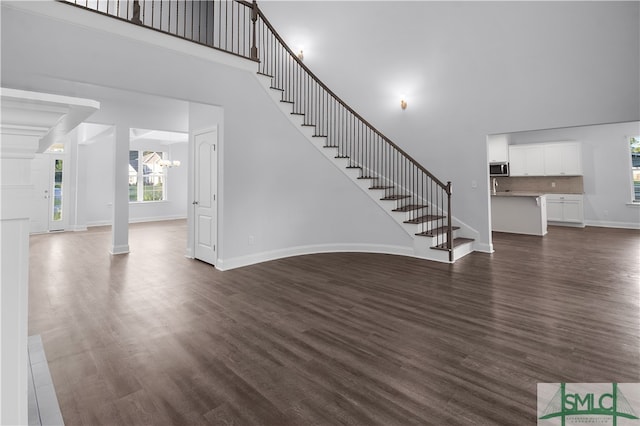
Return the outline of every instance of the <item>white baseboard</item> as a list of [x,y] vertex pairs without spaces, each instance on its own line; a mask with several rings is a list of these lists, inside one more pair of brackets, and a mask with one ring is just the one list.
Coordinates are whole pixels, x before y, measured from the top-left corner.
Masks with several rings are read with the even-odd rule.
[[584,224],[588,226],[599,227],[617,228],[630,229],[640,229],[640,222],[632,223],[634,222],[618,222],[608,221],[590,220],[586,220]]
[[185,215],[173,215],[171,216],[146,217],[138,218],[131,218],[129,219],[129,223],[137,223],[154,222],[174,220],[185,219],[188,217]]
[[582,222],[566,222],[548,221],[548,225],[551,226],[571,227],[578,228],[584,228],[586,223]]
[[475,252],[476,251],[486,253],[493,253],[494,251],[493,244],[475,242],[473,247]]
[[289,257],[312,254],[346,252],[360,252],[397,255],[415,257],[413,247],[382,245],[356,244],[340,244],[334,245],[315,245],[295,247],[252,254],[228,259],[218,259],[215,266],[217,270],[225,271],[268,261]]
[[130,248],[128,244],[124,245],[114,246],[110,249],[110,254],[115,255],[127,254],[130,252]]
[[[163,221],[178,220],[187,219],[187,217],[183,215],[177,215],[173,216],[164,216],[152,217],[134,218],[130,218],[128,224],[138,223],[157,222]],[[96,221],[88,222],[85,229],[90,227],[107,226],[111,226],[112,224],[111,220],[106,221]]]

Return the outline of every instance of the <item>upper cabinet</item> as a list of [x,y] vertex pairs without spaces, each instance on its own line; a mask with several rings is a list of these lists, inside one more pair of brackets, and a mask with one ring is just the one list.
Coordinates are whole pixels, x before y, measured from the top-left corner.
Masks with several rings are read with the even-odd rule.
[[579,142],[561,142],[563,143],[546,144],[544,147],[544,161],[545,175],[559,176],[564,175],[582,175],[581,151]]
[[513,145],[509,146],[510,172],[510,176],[561,176],[582,175],[581,151],[579,142],[558,142],[556,143]]
[[514,145],[509,147],[510,165],[510,176],[539,176],[544,175],[544,151],[542,145]]
[[488,138],[488,159],[489,163],[500,163],[509,161],[509,156],[508,135],[490,135]]

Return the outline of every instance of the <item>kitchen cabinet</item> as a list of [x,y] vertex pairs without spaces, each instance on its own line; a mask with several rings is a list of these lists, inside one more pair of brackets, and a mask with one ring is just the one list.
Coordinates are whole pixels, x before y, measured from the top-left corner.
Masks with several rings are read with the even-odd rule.
[[540,194],[534,194],[503,192],[491,196],[491,222],[493,231],[523,234],[543,236],[547,233],[547,213],[545,196]]
[[563,143],[544,144],[544,172],[546,176],[582,175],[581,156],[581,150],[579,142],[561,142]]
[[547,194],[547,220],[551,222],[557,222],[583,226],[584,222],[583,201],[583,195],[579,194]]
[[488,138],[488,157],[489,163],[505,163],[509,161],[509,156],[508,135],[490,135]]
[[531,144],[515,145],[509,146],[510,176],[573,176],[582,175],[581,147],[579,142],[559,142],[557,143]]
[[544,166],[544,147],[540,144],[533,144],[531,145],[515,145],[509,146],[510,176],[543,176],[545,171]]

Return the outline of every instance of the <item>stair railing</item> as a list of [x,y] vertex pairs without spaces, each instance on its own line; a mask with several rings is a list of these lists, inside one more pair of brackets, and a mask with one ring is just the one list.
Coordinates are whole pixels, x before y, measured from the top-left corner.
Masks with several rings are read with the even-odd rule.
[[411,212],[410,222],[420,224],[420,233],[436,237],[436,247],[449,251],[449,260],[453,261],[453,244],[451,206],[451,182],[443,183],[350,107],[322,82],[287,45],[262,12],[255,1],[251,4],[253,8],[259,73],[272,77],[272,88],[282,91],[282,101],[293,104],[293,114],[303,115],[303,126],[315,127],[315,137],[327,137],[327,147],[337,148],[337,157],[348,159],[350,168],[361,168],[361,179],[371,179],[371,189],[385,190],[382,199],[397,200],[400,205],[395,211]]
[[181,38],[209,47],[249,59],[257,60],[257,56],[252,56],[251,47],[255,45],[252,38],[252,25],[251,16],[253,12],[253,4],[240,1],[230,0],[201,1],[183,0],[57,0],[73,5]]
[[258,62],[258,72],[271,77],[273,89],[282,90],[282,101],[293,104],[293,113],[303,117],[303,126],[314,127],[314,136],[327,138],[326,148],[336,148],[338,157],[347,159],[349,168],[360,169],[360,178],[371,180],[370,189],[382,191],[381,198],[396,201],[398,206],[395,210],[409,215],[408,222],[419,224],[419,233],[436,239],[436,248],[449,251],[449,260],[453,261],[453,245],[451,205],[451,182],[443,183],[345,103],[309,69],[286,44],[259,8],[256,1],[230,0],[191,1],[183,0],[58,0],[74,5],[220,50]]

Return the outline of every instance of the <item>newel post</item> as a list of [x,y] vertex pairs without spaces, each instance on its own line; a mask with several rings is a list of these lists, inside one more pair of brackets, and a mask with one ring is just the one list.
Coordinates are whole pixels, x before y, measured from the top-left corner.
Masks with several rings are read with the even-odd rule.
[[449,254],[449,261],[452,262],[454,257],[453,254],[453,238],[452,217],[452,213],[451,209],[452,201],[451,203],[452,188],[452,184],[449,180],[447,183],[446,189],[448,200],[447,215],[448,219],[447,230],[447,246]]
[[252,24],[252,31],[253,33],[252,38],[251,55],[251,59],[258,60],[258,51],[256,41],[256,23],[258,16],[258,10],[257,1],[253,0],[251,16]]

